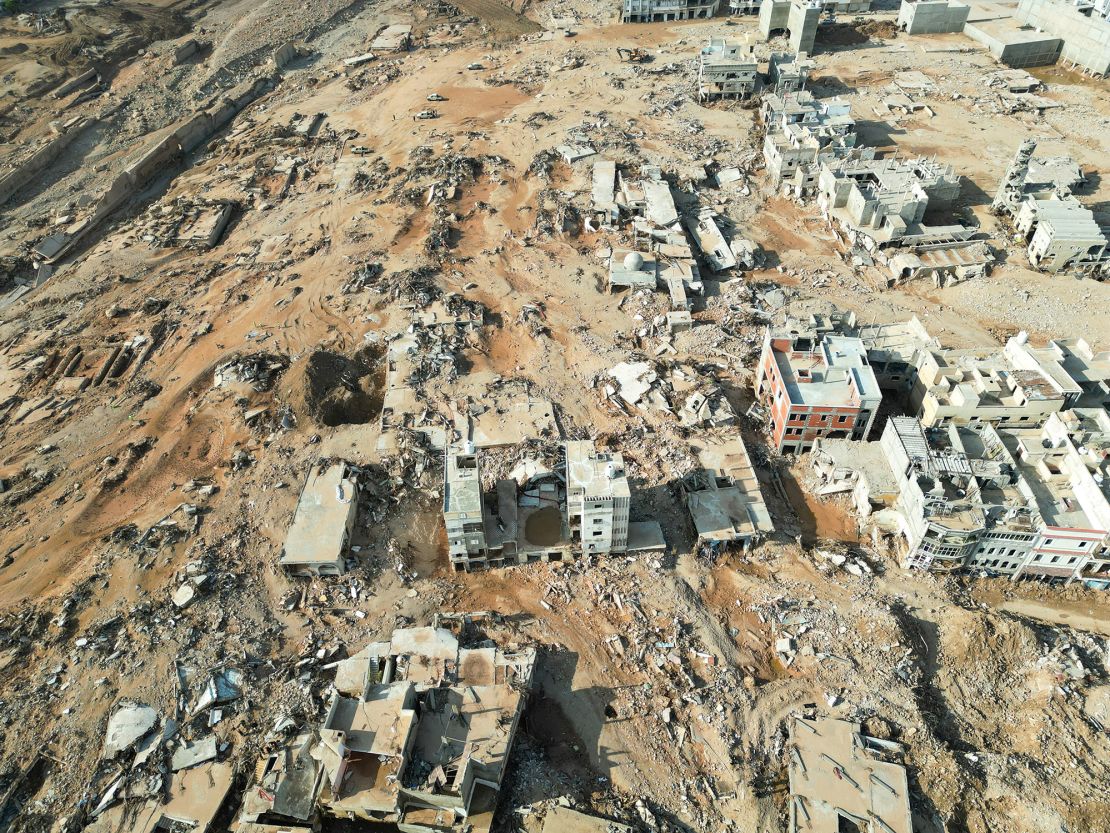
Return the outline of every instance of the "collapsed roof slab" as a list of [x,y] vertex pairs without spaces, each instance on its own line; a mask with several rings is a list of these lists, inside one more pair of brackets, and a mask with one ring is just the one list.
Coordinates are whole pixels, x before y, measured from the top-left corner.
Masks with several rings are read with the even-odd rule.
[[861,735],[859,724],[833,719],[808,720],[797,717],[792,725],[788,768],[790,795],[790,830],[796,833],[842,833],[846,830],[877,831],[884,833],[913,833],[908,796],[908,785],[905,766],[893,760],[901,755],[902,745]]

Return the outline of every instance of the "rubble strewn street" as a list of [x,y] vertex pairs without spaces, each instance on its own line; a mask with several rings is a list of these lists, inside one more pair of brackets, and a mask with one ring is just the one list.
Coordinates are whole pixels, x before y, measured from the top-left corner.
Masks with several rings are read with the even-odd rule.
[[11,0],[0,12],[0,833],[352,833],[702,833],[1104,833],[1110,808],[1110,94],[1097,35],[1110,25],[1106,3],[826,0],[681,0],[374,0]]

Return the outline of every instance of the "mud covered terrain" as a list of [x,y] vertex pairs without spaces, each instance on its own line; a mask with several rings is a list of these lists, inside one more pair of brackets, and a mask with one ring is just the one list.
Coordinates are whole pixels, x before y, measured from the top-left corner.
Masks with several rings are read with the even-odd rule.
[[[942,289],[925,282],[889,286],[882,270],[852,261],[817,206],[784,199],[762,172],[762,125],[751,103],[696,103],[696,53],[709,35],[757,39],[754,18],[628,26],[608,4],[325,0],[166,0],[150,3],[22,3],[24,16],[0,16],[0,158],[16,167],[62,135],[65,144],[0,206],[0,833],[77,833],[121,770],[102,756],[108,717],[125,701],[170,715],[218,668],[241,670],[241,694],[213,725],[195,716],[180,726],[184,740],[215,736],[236,783],[214,830],[228,831],[267,734],[281,717],[317,723],[326,711],[335,661],[441,611],[498,611],[516,642],[538,647],[537,684],[525,712],[492,829],[539,833],[545,810],[559,802],[652,830],[776,832],[786,827],[786,723],[805,709],[860,722],[871,735],[904,743],[917,832],[1101,833],[1110,818],[1110,597],[1095,590],[903,571],[890,541],[862,536],[845,500],[808,495],[803,462],[779,457],[747,410],[765,324],[775,316],[849,309],[868,322],[919,318],[947,347],[993,347],[1023,329],[1035,340],[1073,335],[1110,349],[1110,284],[1033,272],[987,208],[1020,136],[1036,136],[1045,155],[1071,154],[1088,174],[1083,201],[1103,208],[1110,199],[1110,130],[1108,87],[1059,68],[1040,94],[1066,106],[1037,112],[1000,112],[980,79],[997,66],[984,51],[925,52],[893,31],[891,12],[830,31],[818,48],[814,93],[848,95],[863,135],[906,156],[937,154],[965,178],[957,213],[987,228],[1004,257],[989,276]],[[442,517],[443,458],[413,426],[446,434],[469,421],[521,425],[523,412],[542,430],[487,453],[486,484],[556,455],[559,435],[623,454],[633,492],[631,520],[660,522],[667,550],[458,574],[451,569]],[[591,158],[568,163],[556,148],[585,143],[629,173],[660,166],[681,201],[708,203],[762,254],[752,267],[720,281],[708,271],[688,332],[668,333],[666,292],[607,290],[609,253],[636,245],[630,224],[597,231],[591,213]],[[777,531],[750,553],[699,556],[680,483],[696,466],[690,439],[743,433]],[[315,463],[347,460],[362,486],[347,575],[291,578],[277,564],[301,489]],[[606,391],[612,366],[645,361],[668,383],[666,408],[631,407]],[[932,117],[879,115],[893,76],[914,69],[933,78]],[[738,415],[733,426],[682,423],[678,412],[695,389],[722,400]],[[411,24],[411,50],[370,49],[384,26]],[[849,549],[870,567],[855,576],[819,553]],[[736,167],[743,179],[726,189],[708,174]],[[616,49],[646,49],[650,62],[624,62]],[[410,377],[397,379],[397,343],[405,344]],[[531,534],[544,544],[551,532],[537,513]],[[798,645],[789,662],[774,646],[786,636]]]

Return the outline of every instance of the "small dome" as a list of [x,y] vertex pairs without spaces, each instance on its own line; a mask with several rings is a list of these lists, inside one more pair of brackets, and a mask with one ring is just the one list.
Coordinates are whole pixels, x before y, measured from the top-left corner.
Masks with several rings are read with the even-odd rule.
[[644,258],[639,252],[629,252],[625,257],[623,262],[625,270],[632,271],[637,271],[641,270],[644,264]]

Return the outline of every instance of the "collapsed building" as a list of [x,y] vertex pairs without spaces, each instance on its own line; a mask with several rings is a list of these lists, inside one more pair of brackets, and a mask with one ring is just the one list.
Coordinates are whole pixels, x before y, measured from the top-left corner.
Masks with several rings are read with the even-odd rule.
[[319,828],[321,817],[393,825],[403,833],[481,833],[490,829],[511,750],[531,685],[536,656],[535,648],[498,644],[484,636],[481,626],[496,619],[495,614],[439,615],[432,626],[395,629],[388,641],[373,643],[338,664],[326,715],[319,727],[300,733],[264,763],[246,795],[238,822],[239,833],[278,829],[300,831]]
[[907,774],[903,761],[905,748],[899,743],[866,735],[859,724],[837,719],[795,717],[789,727],[788,780],[790,797],[788,830],[792,833],[848,833],[852,831],[870,831],[886,833],[913,833]]
[[601,225],[613,225],[623,214],[631,217],[635,248],[614,248],[609,255],[609,288],[664,288],[670,294],[671,308],[667,315],[667,327],[673,333],[693,327],[691,296],[701,295],[704,288],[700,269],[690,242],[695,243],[710,271],[723,272],[741,266],[749,269],[754,263],[756,245],[739,236],[729,240],[719,223],[721,218],[709,207],[678,209],[669,184],[658,167],[642,166],[639,178],[630,177],[606,159],[594,163],[592,178],[592,214]]
[[358,509],[358,486],[346,463],[339,462],[329,465],[319,465],[312,468],[304,484],[279,560],[280,565],[291,574],[299,576],[339,575],[346,572],[346,556]]
[[749,549],[774,531],[774,526],[762,494],[756,473],[741,436],[737,433],[726,438],[701,438],[691,441],[691,447],[696,455],[699,467],[684,477],[682,482],[687,508],[694,526],[698,547],[715,551],[734,545]]
[[[1021,240],[1025,241],[1028,260],[1033,267],[1052,273],[1068,270],[1098,274],[1110,274],[1110,230],[1099,225],[1092,212],[1071,195],[1071,188],[1082,181],[1082,174],[1071,160],[1046,160],[1039,162],[1033,158],[1036,141],[1028,138],[1019,147],[999,185],[991,208],[995,213],[1008,216]],[[1064,176],[1053,173],[1062,169]]]
[[443,509],[451,563],[456,571],[469,571],[516,564],[565,560],[579,554],[603,554],[663,549],[665,544],[658,521],[630,522],[631,490],[620,453],[597,452],[591,440],[565,441],[561,462],[550,470],[540,469],[525,475],[523,484],[512,478],[498,480],[491,496],[483,494],[479,456],[471,446],[453,446],[446,451]]

